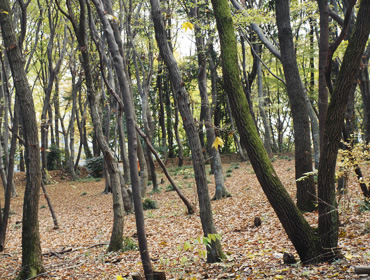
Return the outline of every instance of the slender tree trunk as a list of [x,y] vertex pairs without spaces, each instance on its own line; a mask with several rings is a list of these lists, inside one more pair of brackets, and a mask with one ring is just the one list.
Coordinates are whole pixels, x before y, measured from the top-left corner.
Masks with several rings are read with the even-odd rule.
[[[155,30],[156,38],[161,55],[169,71],[172,83],[175,90],[174,94],[174,98],[177,99],[179,110],[183,119],[183,123],[188,139],[192,154],[195,177],[199,202],[201,222],[204,234],[206,237],[210,234],[217,234],[213,219],[210,200],[209,196],[205,168],[205,164],[196,125],[193,118],[189,105],[189,97],[185,89],[184,81],[182,81],[181,74],[168,43],[166,33],[159,2],[158,0],[151,0],[152,14]],[[224,258],[224,254],[222,251],[220,240],[216,239],[217,240],[207,245],[207,262],[217,262]]]
[[120,147],[120,153],[121,159],[123,163],[123,175],[125,180],[125,184],[130,184],[130,169],[126,146],[126,138],[124,130],[123,121],[123,111],[120,107],[118,110],[117,123],[118,121],[118,128]]
[[159,99],[160,111],[159,116],[159,120],[161,131],[161,137],[160,141],[162,148],[162,156],[164,160],[164,162],[167,162],[168,152],[167,154],[166,135],[165,116],[163,92],[163,85],[162,87],[163,79],[163,72],[162,66],[160,61],[158,68],[157,80],[157,84]]
[[142,198],[146,197],[147,188],[148,182],[148,170],[146,161],[144,153],[143,146],[139,140],[137,143],[137,157],[139,161],[140,169],[139,174],[140,172],[140,186],[141,196]]
[[[210,112],[207,88],[207,81],[206,64],[207,66],[206,53],[204,40],[199,26],[195,23],[195,30],[196,46],[198,61],[198,73],[197,78],[199,90],[201,98],[201,110],[203,114],[203,118],[206,129],[207,142],[207,146],[209,157],[210,155],[211,168],[213,171],[215,179],[216,190],[213,199],[217,200],[222,198],[231,196],[227,190],[224,184],[224,179],[222,165],[220,155],[218,149],[212,146],[216,138]],[[199,20],[198,13],[198,8],[191,8],[191,15],[194,19]]]
[[[124,214],[120,180],[118,166],[117,162],[108,144],[105,140],[99,113],[98,106],[99,99],[95,91],[94,86],[90,57],[87,41],[87,31],[86,4],[84,0],[80,0],[79,3],[80,7],[79,12],[79,21],[77,25],[75,16],[69,2],[67,2],[69,14],[64,14],[71,22],[78,41],[79,47],[81,51],[81,64],[84,70],[88,101],[90,106],[90,111],[95,133],[96,139],[103,154],[107,167],[112,185],[113,201],[113,227],[108,251],[117,251],[123,248],[123,232]],[[59,5],[58,8],[63,11]]]
[[325,128],[326,117],[328,108],[328,92],[325,75],[328,56],[329,38],[329,19],[328,4],[328,0],[317,0],[320,14],[320,27],[319,50],[319,95],[318,99],[319,117],[320,141],[320,151],[322,151],[323,146],[322,146]]
[[95,6],[96,6],[99,17],[103,23],[104,31],[109,46],[109,50],[112,57],[113,63],[119,83],[125,108],[126,124],[128,133],[129,157],[131,175],[131,179],[134,201],[136,223],[138,235],[140,252],[146,279],[153,279],[153,271],[149,255],[146,237],[143,211],[140,190],[137,165],[137,135],[135,125],[135,117],[132,99],[128,81],[125,70],[124,61],[114,37],[112,28],[105,15],[103,6],[101,2],[97,0],[93,0]]
[[[257,79],[258,91],[259,107],[260,113],[264,127],[264,146],[269,156],[273,155],[272,154],[271,143],[271,138],[270,125],[267,118],[265,111],[265,95],[263,89],[262,74],[261,63],[259,59],[258,58],[256,62],[257,64]],[[256,52],[261,55],[261,45],[257,45],[256,47],[258,51]]]
[[305,100],[305,91],[300,77],[296,59],[292,32],[290,24],[290,0],[275,1],[276,7],[276,19],[278,30],[281,49],[281,60],[287,85],[287,89],[293,121],[295,145],[295,159],[296,179],[306,176],[306,179],[297,181],[297,205],[301,211],[314,211],[316,203],[316,193],[313,175],[305,175],[312,172],[312,160],[310,136],[310,129],[308,112]]
[[24,64],[13,26],[11,16],[12,12],[8,1],[4,0],[0,0],[0,10],[3,11],[0,15],[0,22],[4,44],[9,61],[17,96],[18,96],[23,117],[23,126],[25,139],[27,172],[26,175],[26,186],[24,198],[22,232],[22,268],[17,279],[26,279],[31,278],[44,271],[42,263],[42,254],[40,242],[38,218],[39,200],[41,180],[41,175],[38,132],[37,123],[34,105],[31,92],[24,69]]
[[5,185],[5,189],[4,208],[0,214],[0,252],[5,249],[5,242],[8,223],[10,209],[11,193],[11,186],[13,181],[14,169],[14,157],[16,149],[18,129],[19,125],[19,107],[18,98],[16,97],[14,108],[14,114],[12,131],[12,135],[10,151],[10,156],[8,166],[7,184]]
[[178,105],[176,100],[174,100],[175,106],[175,119],[174,128],[176,140],[178,147],[178,165],[179,167],[183,166],[184,158],[183,152],[183,148],[182,141],[180,137],[178,127],[179,129],[179,112]]
[[368,67],[369,63],[370,51],[370,43],[369,43],[365,52],[362,58],[362,66],[360,70],[360,83],[359,87],[360,87],[363,105],[363,116],[364,114],[363,128],[365,136],[364,135],[366,143],[370,143],[370,84]]

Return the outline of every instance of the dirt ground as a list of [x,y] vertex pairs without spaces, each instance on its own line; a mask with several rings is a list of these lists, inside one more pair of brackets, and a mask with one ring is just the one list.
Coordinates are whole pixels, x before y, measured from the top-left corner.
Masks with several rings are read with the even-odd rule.
[[[370,253],[369,230],[370,212],[361,208],[361,192],[355,178],[351,176],[347,194],[341,198],[339,207],[341,224],[339,244],[345,257],[333,263],[325,263],[318,265],[284,265],[282,257],[284,252],[292,253],[300,260],[260,187],[250,163],[240,161],[238,156],[223,158],[223,166],[227,187],[233,197],[212,202],[214,219],[227,258],[223,263],[207,264],[204,257],[205,246],[200,244],[202,233],[199,212],[190,216],[186,214],[186,208],[174,191],[166,191],[169,183],[162,173],[158,171],[159,179],[164,178],[164,183],[160,185],[161,193],[147,195],[157,202],[158,209],[145,211],[145,222],[150,255],[154,269],[166,272],[167,279],[355,279],[361,277],[354,274],[354,267],[360,265],[370,265]],[[60,227],[55,229],[45,198],[41,194],[39,215],[41,239],[44,265],[47,272],[36,279],[131,279],[130,274],[142,271],[139,252],[135,250],[111,253],[106,252],[112,226],[112,196],[103,194],[104,180],[97,181],[87,178],[72,182],[68,180],[68,175],[60,171],[54,171],[49,173],[55,183],[46,186],[54,207]],[[0,252],[0,279],[12,279],[16,277],[21,265],[21,255],[22,207],[25,182],[24,173],[16,173],[16,183],[19,196],[11,201],[11,213],[5,251]],[[170,172],[184,193],[193,203],[197,203],[196,189],[191,167],[178,169],[171,162]],[[294,162],[288,155],[277,156],[274,165],[281,179],[293,198],[295,197]],[[126,247],[135,247],[137,241],[134,214],[125,216],[124,234],[127,239]],[[304,214],[312,225],[317,225],[317,213]],[[214,192],[214,179],[208,175],[211,198]],[[256,216],[261,217],[262,225],[256,228],[252,225]],[[370,168],[364,167],[363,174],[370,174]],[[0,196],[3,200],[3,191],[1,187]]]

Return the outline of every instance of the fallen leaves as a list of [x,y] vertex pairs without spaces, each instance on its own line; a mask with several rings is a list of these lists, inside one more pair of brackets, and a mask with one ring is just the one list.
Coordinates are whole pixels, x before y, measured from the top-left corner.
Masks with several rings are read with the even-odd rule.
[[[158,201],[159,209],[145,212],[145,222],[151,259],[155,269],[165,271],[168,279],[331,279],[353,279],[357,277],[352,270],[354,266],[370,263],[369,234],[364,234],[364,225],[370,218],[370,212],[359,213],[358,202],[361,195],[359,187],[350,181],[347,197],[341,199],[341,220],[346,221],[340,228],[340,244],[345,258],[332,264],[309,265],[305,266],[300,264],[283,265],[283,252],[296,253],[274,212],[271,208],[248,163],[240,163],[240,168],[232,170],[231,177],[227,177],[225,184],[233,196],[222,200],[212,202],[215,223],[227,258],[224,262],[216,264],[206,264],[205,249],[199,214],[186,215],[186,209],[174,192],[164,192],[167,181],[161,185],[163,193],[150,195],[152,199]],[[63,182],[53,185],[46,186],[61,226],[59,230],[54,230],[48,208],[40,208],[40,233],[44,258],[44,264],[48,274],[42,279],[102,279],[117,280],[130,279],[129,275],[136,272],[142,273],[142,267],[139,251],[133,251],[106,253],[107,242],[110,238],[113,216],[111,195],[100,194],[104,188],[104,182]],[[15,223],[22,220],[22,205],[24,199],[20,196],[12,200],[10,223],[5,252],[0,255],[0,279],[14,279],[21,266],[21,224]],[[295,197],[294,161],[276,160],[274,163],[277,173],[290,192],[291,196]],[[183,187],[190,183],[191,188],[183,188],[184,193],[191,201],[196,202],[196,191],[193,177],[189,176],[191,169],[178,170],[177,181]],[[135,237],[136,229],[134,215],[125,216],[124,235],[137,241]],[[308,213],[304,215],[312,225],[317,225],[317,213]],[[209,176],[209,188],[212,196],[215,187],[213,178]],[[262,220],[261,227],[254,227],[254,219],[257,215]],[[39,205],[47,205],[42,196]],[[25,187],[18,186],[19,194]],[[224,163],[225,170],[232,165]],[[0,187],[0,198],[4,195]],[[80,196],[85,191],[88,195]],[[23,185],[25,181],[19,180]]]

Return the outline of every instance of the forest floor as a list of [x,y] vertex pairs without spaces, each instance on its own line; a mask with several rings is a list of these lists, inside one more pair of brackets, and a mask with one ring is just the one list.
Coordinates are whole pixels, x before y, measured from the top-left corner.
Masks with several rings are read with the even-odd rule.
[[[249,162],[240,162],[237,157],[223,158],[223,168],[227,187],[233,197],[212,202],[214,218],[218,233],[222,236],[222,247],[228,258],[223,262],[208,265],[204,257],[205,246],[198,243],[202,236],[202,230],[198,211],[193,215],[187,215],[185,206],[174,191],[166,191],[169,184],[164,175],[158,171],[159,178],[165,181],[160,185],[161,193],[147,195],[157,202],[158,209],[145,211],[145,222],[150,255],[155,270],[166,272],[167,279],[352,279],[361,278],[354,273],[354,266],[370,265],[370,211],[365,211],[360,188],[353,175],[349,180],[348,192],[340,200],[340,229],[339,242],[344,258],[331,263],[324,263],[317,265],[303,265],[299,263],[292,265],[283,265],[283,252],[293,253],[299,259],[293,247],[259,185],[253,170]],[[60,225],[59,229],[53,229],[53,222],[45,199],[41,195],[39,216],[41,241],[44,265],[47,273],[36,279],[131,279],[130,275],[142,271],[139,252],[135,250],[112,253],[106,252],[112,226],[112,195],[102,194],[105,182],[86,178],[71,182],[62,172],[50,172],[56,183],[46,186]],[[18,196],[11,201],[11,213],[5,251],[0,253],[0,279],[14,279],[21,268],[22,195],[25,183],[24,174],[16,173]],[[195,204],[197,200],[193,171],[188,161],[186,167],[178,168],[172,164],[168,169],[184,193]],[[275,156],[274,165],[279,176],[294,199],[295,196],[294,163],[289,156]],[[127,249],[135,248],[137,243],[134,215],[125,216],[124,229]],[[317,225],[317,212],[304,215],[313,226]],[[214,179],[209,175],[209,187],[211,198],[214,192]],[[259,227],[254,227],[253,222],[256,216],[261,218],[263,224]],[[366,166],[362,168],[364,174],[370,175],[370,167]],[[2,186],[0,196],[3,200]]]

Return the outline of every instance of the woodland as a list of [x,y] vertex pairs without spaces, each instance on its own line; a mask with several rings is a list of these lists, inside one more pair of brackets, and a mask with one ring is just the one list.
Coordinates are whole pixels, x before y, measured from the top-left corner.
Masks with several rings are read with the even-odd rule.
[[133,0],[58,0],[18,1],[0,0],[0,25],[2,34],[0,89],[0,176],[3,187],[0,192],[0,279],[216,279],[353,279],[369,275],[370,191],[369,168],[370,112],[370,87],[368,62],[370,54],[370,0],[248,0],[244,2],[221,0],[176,0],[137,2]]

